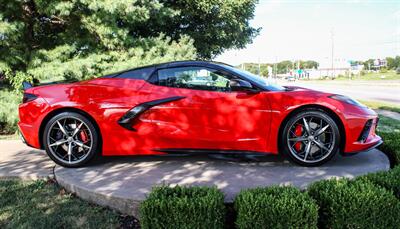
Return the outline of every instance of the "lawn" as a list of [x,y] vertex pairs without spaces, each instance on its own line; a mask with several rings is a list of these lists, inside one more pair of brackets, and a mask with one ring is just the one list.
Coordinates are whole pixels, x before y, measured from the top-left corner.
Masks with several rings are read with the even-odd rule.
[[119,218],[119,214],[114,211],[91,204],[81,200],[71,194],[67,193],[56,184],[50,181],[41,180],[37,181],[0,180],[0,228],[115,228],[120,226]]
[[[366,73],[365,75],[357,76],[353,76],[353,79],[360,80],[400,80],[400,74],[396,74],[396,72],[394,71],[389,71],[384,73],[376,72]],[[346,78],[345,76],[344,78]]]
[[[396,74],[396,72],[394,71],[389,71],[385,72],[372,72],[366,73],[362,75],[354,75],[350,78],[347,76],[340,75],[333,80],[335,81],[375,81],[400,80],[400,74]],[[332,81],[332,80],[330,77],[320,78],[316,80],[314,79],[310,81]]]
[[373,109],[380,109],[387,110],[391,111],[398,112],[400,113],[400,104],[389,103],[385,102],[376,101],[358,100],[362,103]]

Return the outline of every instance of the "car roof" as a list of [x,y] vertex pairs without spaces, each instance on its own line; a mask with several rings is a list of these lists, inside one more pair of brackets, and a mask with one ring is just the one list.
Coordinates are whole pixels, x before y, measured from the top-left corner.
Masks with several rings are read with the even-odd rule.
[[176,61],[164,63],[158,64],[154,66],[160,68],[168,67],[172,67],[187,66],[191,65],[204,66],[214,66],[229,65],[224,63],[211,61],[193,60],[187,60],[183,61]]
[[104,78],[111,78],[122,73],[135,70],[146,68],[158,68],[156,69],[165,68],[177,67],[192,66],[196,66],[213,67],[217,67],[230,66],[232,66],[221,62],[210,61],[196,60],[184,60],[182,61],[176,61],[161,63],[150,65],[141,66],[117,72],[116,72],[102,76]]

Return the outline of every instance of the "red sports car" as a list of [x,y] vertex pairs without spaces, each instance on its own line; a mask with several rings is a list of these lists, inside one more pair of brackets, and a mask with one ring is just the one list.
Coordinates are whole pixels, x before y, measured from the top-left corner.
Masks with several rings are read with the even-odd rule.
[[23,102],[19,107],[19,127],[25,143],[35,148],[45,149],[49,157],[59,164],[66,167],[76,167],[84,165],[98,153],[105,156],[126,155],[152,155],[201,153],[237,155],[261,155],[282,153],[298,164],[308,166],[320,165],[328,161],[338,152],[349,155],[375,147],[383,142],[375,132],[378,121],[377,113],[357,102],[345,96],[295,87],[283,87],[271,84],[266,79],[222,63],[199,61],[179,61],[137,68],[81,82],[46,85],[33,87],[25,82]]

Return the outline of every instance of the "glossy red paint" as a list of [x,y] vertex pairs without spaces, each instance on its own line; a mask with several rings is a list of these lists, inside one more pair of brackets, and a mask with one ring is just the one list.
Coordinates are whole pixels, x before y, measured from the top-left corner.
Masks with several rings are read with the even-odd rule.
[[[94,120],[101,134],[103,155],[128,155],[165,154],[157,150],[174,148],[201,149],[242,150],[279,154],[279,145],[280,129],[285,120],[296,110],[309,106],[316,106],[329,112],[336,117],[341,126],[341,134],[345,136],[342,149],[344,153],[350,153],[365,150],[380,142],[381,138],[375,134],[375,128],[371,129],[366,142],[362,143],[357,140],[366,122],[371,118],[376,125],[377,117],[375,112],[367,108],[359,107],[348,104],[329,98],[331,94],[299,88],[291,91],[262,91],[258,93],[234,92],[222,92],[174,88],[154,85],[144,80],[113,78],[99,78],[92,80],[69,84],[62,84],[34,87],[24,91],[39,96],[34,100],[20,105],[19,110],[20,120],[18,124],[27,144],[36,148],[43,148],[41,141],[43,128],[47,120],[57,112],[67,109],[73,109],[82,113]],[[140,116],[133,125],[137,131],[127,130],[118,124],[118,120],[131,108],[141,103],[173,96],[182,96],[186,98],[153,107]]]

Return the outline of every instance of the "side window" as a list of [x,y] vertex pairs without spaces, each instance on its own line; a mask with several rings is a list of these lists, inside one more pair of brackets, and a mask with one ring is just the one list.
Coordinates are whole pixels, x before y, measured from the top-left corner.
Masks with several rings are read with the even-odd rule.
[[156,67],[148,67],[144,68],[136,69],[125,72],[122,73],[117,75],[118,78],[123,78],[136,79],[140,79],[147,80],[153,72],[155,68]]
[[216,70],[202,67],[183,67],[177,68],[162,69],[158,71],[158,85],[163,86],[181,88],[195,89],[199,90],[222,91],[231,91],[229,81],[230,83],[229,76],[224,75],[223,73]]

